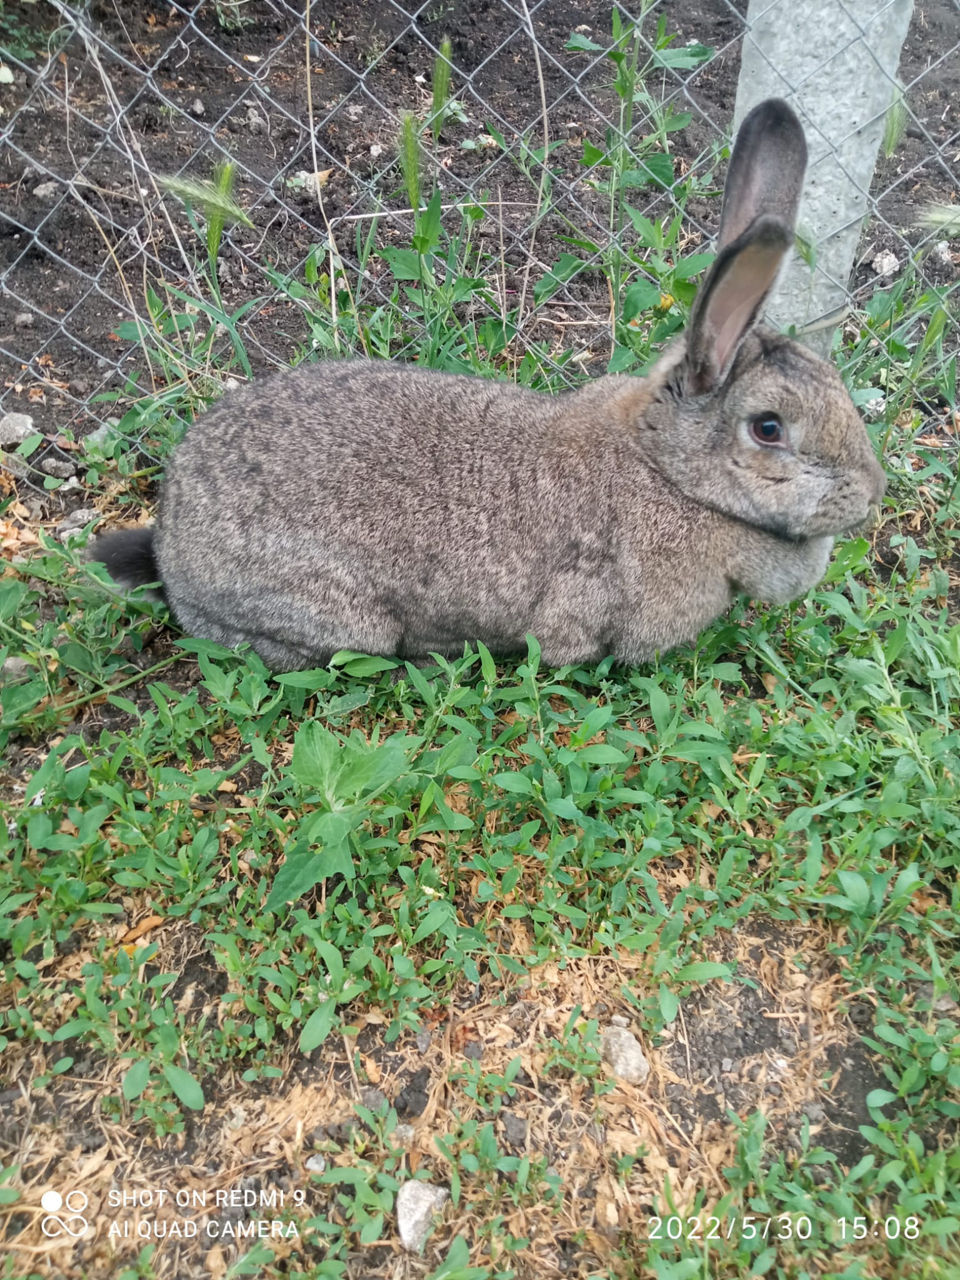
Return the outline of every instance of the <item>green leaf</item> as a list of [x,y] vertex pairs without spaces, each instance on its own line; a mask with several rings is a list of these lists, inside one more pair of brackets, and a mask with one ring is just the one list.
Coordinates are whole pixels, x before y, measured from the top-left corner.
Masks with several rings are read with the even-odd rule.
[[572,32],[564,48],[569,51],[602,52],[603,47],[589,39],[583,34],[579,32]]
[[865,1100],[868,1107],[879,1108],[898,1101],[898,1095],[888,1090],[878,1088],[868,1093]]
[[408,756],[419,744],[419,739],[409,735],[399,734],[393,735],[380,744],[370,743],[357,731],[344,740],[313,719],[302,725],[295,739],[291,771],[298,781],[305,786],[319,790],[330,809],[343,807],[395,780],[406,770]]
[[960,1231],[960,1219],[953,1216],[949,1216],[930,1221],[923,1222],[923,1233],[939,1236],[952,1235]]
[[661,153],[651,155],[638,161],[638,167],[624,170],[620,176],[620,186],[625,189],[634,189],[650,185],[668,188],[672,186],[674,181],[673,159],[668,155]]
[[394,669],[400,665],[398,661],[376,655],[356,654],[347,655],[344,651],[331,658],[331,665],[338,665],[348,674],[355,677],[365,677],[378,674],[384,671]]
[[432,934],[443,930],[451,921],[455,922],[455,912],[450,902],[445,899],[432,903],[412,938],[412,943],[417,944]]
[[506,771],[492,775],[491,781],[506,791],[516,794],[529,795],[534,794],[534,787],[530,778],[524,773]]
[[672,717],[672,713],[669,700],[662,688],[654,684],[649,684],[649,703],[651,715],[654,721],[657,737],[662,738],[667,736]]
[[839,870],[837,875],[846,895],[855,906],[861,911],[868,906],[870,899],[870,891],[866,881],[859,873],[846,870]]
[[122,1093],[125,1100],[132,1101],[141,1096],[149,1081],[150,1071],[150,1061],[144,1058],[134,1062],[124,1075],[122,1086]]
[[669,1025],[675,1020],[679,1011],[679,999],[675,992],[661,984],[659,988],[658,997],[660,1010],[665,1024]]
[[183,1105],[192,1110],[198,1111],[203,1109],[205,1101],[202,1089],[199,1083],[188,1071],[172,1064],[165,1064],[163,1068],[163,1074],[171,1088]]
[[711,264],[715,258],[715,254],[709,253],[697,253],[684,257],[677,262],[673,270],[673,277],[677,280],[688,280],[697,275]]
[[480,659],[481,669],[481,673],[486,684],[491,687],[495,685],[497,676],[496,667],[494,660],[490,652],[482,642],[478,640],[477,648]]
[[638,315],[659,306],[661,297],[661,291],[659,286],[652,282],[644,279],[636,281],[628,287],[623,296],[621,307],[621,317],[626,323]]
[[292,774],[302,785],[319,789],[326,796],[333,794],[335,780],[339,773],[341,742],[334,734],[312,719],[302,725],[295,738],[291,769]]
[[730,967],[725,964],[703,961],[705,962],[694,962],[681,967],[674,975],[674,982],[694,982],[701,983],[716,979],[729,979],[731,975]]
[[333,1028],[336,1017],[337,1002],[335,998],[331,997],[318,1007],[309,1018],[303,1028],[299,1041],[299,1047],[302,1053],[308,1054],[321,1045]]
[[396,247],[385,247],[377,252],[387,262],[394,278],[399,281],[421,281],[424,271],[423,257],[416,250]]
[[651,57],[651,62],[654,66],[686,70],[695,68],[712,57],[715,52],[714,48],[698,43],[682,47],[658,49],[654,51]]
[[543,277],[536,282],[534,289],[534,299],[538,304],[550,297],[565,283],[587,266],[583,260],[570,253],[564,252],[560,256],[557,261]]
[[336,810],[312,816],[303,824],[301,836],[287,851],[285,861],[276,875],[265,903],[266,911],[277,911],[286,904],[297,900],[314,887],[330,876],[340,873],[348,882],[353,880],[356,870],[348,839],[350,833],[364,819],[362,810]]
[[331,991],[339,992],[343,985],[344,979],[344,969],[343,958],[340,951],[333,944],[319,938],[314,944],[318,955],[325,965]]
[[606,743],[589,744],[577,751],[577,761],[598,764],[617,764],[626,763],[630,758],[622,751]]

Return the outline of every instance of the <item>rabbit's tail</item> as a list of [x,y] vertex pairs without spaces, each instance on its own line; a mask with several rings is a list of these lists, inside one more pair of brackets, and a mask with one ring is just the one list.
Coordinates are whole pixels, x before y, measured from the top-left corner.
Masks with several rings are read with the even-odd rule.
[[154,549],[154,527],[144,527],[111,532],[97,537],[91,547],[89,558],[104,563],[113,579],[121,585],[130,589],[150,583],[160,583],[160,576]]

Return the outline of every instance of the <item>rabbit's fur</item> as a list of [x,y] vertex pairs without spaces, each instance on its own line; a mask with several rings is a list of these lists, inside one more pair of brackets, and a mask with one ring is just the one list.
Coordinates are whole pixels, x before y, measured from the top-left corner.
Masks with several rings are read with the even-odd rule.
[[[806,154],[801,126],[787,104],[771,99],[751,112],[740,131],[727,180],[717,256],[696,301],[687,334],[667,351],[646,379],[607,375],[570,394],[552,396],[493,381],[362,360],[306,365],[228,394],[193,425],[169,464],[150,556],[150,530],[106,534],[92,552],[129,584],[159,579],[176,619],[187,631],[231,646],[246,641],[277,671],[325,664],[339,648],[416,658],[435,652],[457,654],[477,638],[498,654],[524,650],[526,633],[536,634],[548,665],[595,661],[609,654],[633,664],[694,637],[741,593],[776,604],[807,592],[824,574],[835,536],[863,523],[886,485],[862,423],[836,371],[794,342],[754,325],[792,240]],[[783,423],[785,444],[758,443],[751,425],[775,413]]]

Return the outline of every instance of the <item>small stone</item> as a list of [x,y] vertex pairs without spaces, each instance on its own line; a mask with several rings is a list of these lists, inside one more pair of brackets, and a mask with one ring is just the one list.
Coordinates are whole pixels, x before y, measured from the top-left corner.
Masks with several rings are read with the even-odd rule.
[[383,1092],[372,1086],[367,1086],[361,1089],[360,1097],[362,1105],[372,1112],[376,1113],[389,1104]]
[[523,1148],[526,1143],[527,1127],[526,1120],[521,1116],[504,1109],[500,1115],[506,1141],[515,1148]]
[[66,480],[74,475],[76,469],[74,464],[64,459],[53,457],[42,460],[39,468],[46,474],[54,478]]
[[883,277],[892,277],[899,269],[900,264],[895,254],[888,250],[876,254],[871,263],[872,268],[877,275]]
[[33,190],[33,195],[39,199],[46,201],[52,201],[57,197],[59,190],[59,184],[54,181],[47,181],[36,186]]
[[602,1038],[602,1054],[604,1059],[610,1066],[617,1078],[630,1083],[643,1084],[649,1075],[650,1067],[636,1038],[628,1029],[612,1025],[604,1031]]
[[205,107],[203,102],[198,96],[191,105],[190,110],[192,114],[198,117],[203,117],[205,114]]
[[27,661],[17,656],[10,656],[3,663],[0,673],[0,683],[13,683],[25,679],[33,669]]
[[936,266],[942,269],[952,269],[954,264],[948,241],[942,240],[935,243],[930,250],[929,259]]
[[82,445],[86,451],[105,450],[107,446],[113,442],[117,435],[116,428],[119,420],[113,419],[107,419],[91,431],[83,438]]
[[432,1219],[449,1197],[449,1190],[423,1181],[412,1180],[402,1184],[397,1193],[396,1208],[399,1235],[404,1249],[411,1253],[419,1253],[423,1248],[432,1223]]
[[16,478],[26,478],[33,474],[31,466],[25,460],[13,453],[6,453],[0,452],[0,466]]
[[610,1016],[610,1021],[613,1026],[627,1028],[629,1027],[629,1019],[625,1016],[621,1014],[615,1014]]
[[[86,525],[99,517],[95,508],[81,507],[66,515],[56,527],[56,536],[62,542],[71,539],[80,533]],[[79,482],[74,476],[61,487],[60,493],[69,487],[80,487]],[[75,483],[71,486],[71,480]]]
[[268,127],[267,122],[254,106],[250,106],[247,111],[246,120],[247,127],[250,132],[256,135],[261,134],[266,132]]
[[425,1028],[418,1031],[415,1038],[417,1049],[420,1054],[425,1054],[430,1047],[432,1039],[432,1032]]
[[399,1123],[396,1127],[393,1135],[396,1141],[402,1146],[407,1147],[412,1143],[415,1136],[415,1127],[407,1123]]
[[22,312],[14,315],[14,327],[17,329],[24,329],[33,327],[35,320],[33,313],[29,312]]
[[65,480],[59,487],[57,491],[60,495],[81,489],[81,483],[75,474]]
[[721,1060],[721,1071],[724,1073],[729,1073],[733,1071],[734,1063],[732,1058],[726,1057]]
[[5,415],[0,421],[0,447],[9,448],[14,448],[34,432],[34,421],[31,415],[17,412],[12,412]]
[[370,146],[370,153],[371,157],[376,158],[382,154],[383,150],[382,144],[375,143]]
[[326,1158],[320,1154],[315,1154],[308,1158],[305,1163],[305,1167],[309,1172],[320,1174],[324,1172],[327,1166]]

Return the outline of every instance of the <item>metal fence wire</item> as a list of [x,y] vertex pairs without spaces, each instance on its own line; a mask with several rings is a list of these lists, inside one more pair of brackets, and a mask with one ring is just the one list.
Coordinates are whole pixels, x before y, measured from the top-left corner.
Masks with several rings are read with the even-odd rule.
[[[746,0],[635,0],[619,6],[563,0],[317,0],[209,0],[157,3],[0,2],[0,163],[2,278],[0,297],[0,441],[7,465],[33,484],[77,486],[83,439],[158,456],[157,434],[135,408],[180,381],[246,376],[291,363],[311,349],[423,357],[447,367],[469,367],[471,339],[514,371],[531,354],[556,388],[608,367],[639,368],[648,349],[677,329],[717,223],[723,160],[731,129],[747,19]],[[954,0],[916,4],[883,117],[884,136],[850,277],[839,281],[854,318],[886,298],[892,359],[918,369],[910,354],[925,343],[934,378],[917,372],[917,393],[928,415],[949,407],[958,264],[957,192],[960,187],[960,21]],[[882,75],[868,43],[885,8],[850,1],[841,8],[855,30],[846,51],[869,77]],[[934,297],[919,330],[900,332],[891,298]],[[777,69],[802,105],[811,56]]]

